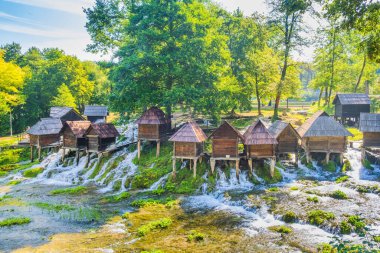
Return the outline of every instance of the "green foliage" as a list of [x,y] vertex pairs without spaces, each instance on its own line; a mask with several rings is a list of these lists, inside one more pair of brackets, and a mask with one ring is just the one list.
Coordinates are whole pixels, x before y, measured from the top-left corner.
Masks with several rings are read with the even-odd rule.
[[319,226],[326,222],[335,218],[335,216],[333,213],[324,211],[322,210],[313,210],[308,212],[308,220],[311,224]]
[[330,161],[326,164],[327,163],[323,163],[323,169],[325,170],[333,173],[336,172],[336,165],[334,161]]
[[7,167],[11,166],[15,167],[16,165],[15,164],[20,162],[29,160],[28,149],[3,149],[0,153],[0,170],[4,170],[6,171],[8,170]]
[[292,232],[292,229],[289,227],[281,225],[282,226],[275,226],[269,227],[269,230],[283,234],[288,234]]
[[7,183],[7,185],[12,185],[10,186],[15,185],[16,185],[20,184],[23,180],[19,179],[20,180],[12,180]]
[[6,227],[16,225],[20,225],[27,224],[31,222],[31,219],[26,217],[14,217],[10,218],[7,218],[3,220],[0,221],[0,227]]
[[307,199],[307,201],[314,202],[314,203],[318,203],[319,201],[318,197],[314,196],[308,196]]
[[172,220],[169,218],[162,218],[162,219],[155,221],[150,222],[140,227],[139,227],[137,232],[139,236],[144,236],[151,232],[152,231],[158,229],[165,229],[169,227],[172,223]]
[[112,187],[113,190],[116,191],[120,190],[121,188],[122,182],[121,178],[120,180],[115,181]]
[[363,163],[363,165],[366,169],[373,170],[374,169],[371,164],[367,159],[364,159],[362,163]]
[[171,206],[170,205],[173,201],[174,203],[174,199],[170,197],[163,199],[151,199],[153,198],[144,199],[134,200],[131,204],[131,206],[136,207],[143,207],[152,205],[163,204]]
[[76,208],[70,205],[64,204],[55,204],[43,202],[37,202],[32,204],[33,205],[41,209],[43,209],[54,212],[68,211],[72,211]]
[[297,215],[292,211],[287,211],[283,216],[283,220],[287,223],[292,223],[296,221],[297,219]]
[[278,169],[276,168],[274,168],[274,175],[275,176],[271,177],[270,172],[270,167],[269,165],[265,163],[264,166],[261,166],[256,169],[255,168],[255,173],[261,178],[268,184],[272,184],[280,182],[283,180],[282,175]]
[[345,160],[342,167],[342,171],[344,174],[347,170],[348,171],[352,170],[352,168],[349,160]]
[[348,196],[344,192],[340,190],[338,190],[334,191],[334,192],[330,194],[330,197],[337,199],[348,199]]
[[84,194],[88,192],[88,188],[84,186],[76,186],[78,187],[65,188],[61,189],[57,189],[50,191],[50,194],[55,195],[65,194],[70,195],[79,195]]
[[24,177],[33,178],[37,176],[39,174],[44,171],[44,168],[38,167],[34,168],[31,168],[23,171],[23,175]]
[[66,106],[70,107],[75,108],[77,107],[75,101],[75,99],[70,90],[66,84],[62,84],[57,90],[57,96],[53,97],[53,98],[50,104],[52,105],[50,106]]
[[116,203],[127,199],[130,198],[131,194],[128,192],[123,192],[117,195],[108,196],[102,199],[105,201],[111,203]]
[[345,175],[345,176],[340,177],[336,179],[336,183],[341,183],[345,182],[349,180],[349,176]]
[[374,236],[373,239],[375,242],[380,243],[380,236]]
[[357,233],[363,233],[365,230],[366,225],[364,221],[364,219],[357,215],[353,215],[348,217],[348,223],[352,225]]
[[319,244],[317,248],[318,252],[319,253],[337,253],[337,250],[331,245],[327,243],[322,243],[320,244]]
[[191,230],[188,236],[187,235],[187,240],[190,242],[199,242],[204,241],[205,237],[205,234],[198,232],[195,230]]
[[350,234],[352,230],[352,228],[350,224],[346,221],[342,221],[340,224],[340,233],[343,234]]

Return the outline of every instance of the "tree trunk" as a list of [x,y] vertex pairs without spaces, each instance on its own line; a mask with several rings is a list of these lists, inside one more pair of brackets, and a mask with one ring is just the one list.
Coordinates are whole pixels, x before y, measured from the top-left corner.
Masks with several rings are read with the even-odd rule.
[[362,66],[357,82],[355,86],[354,91],[356,93],[361,81],[364,71],[364,70],[366,66],[366,55],[368,54],[364,53],[364,57]]
[[12,116],[12,112],[10,112],[10,118],[9,116],[10,122],[10,136],[13,136],[13,131]]
[[261,110],[261,101],[259,89],[258,84],[258,79],[257,74],[256,72],[255,79],[256,83],[255,81],[256,94],[258,106],[258,114],[259,116],[262,115]]
[[324,87],[321,87],[318,101],[318,107],[320,107],[320,104],[323,92]]
[[329,92],[328,99],[326,102],[326,103],[329,107],[330,103],[331,95],[334,84],[335,68],[335,60],[336,54],[335,56],[336,42],[336,31],[334,26],[333,31],[333,42],[332,40],[333,46],[332,54],[331,65],[331,71],[330,84],[330,88]]

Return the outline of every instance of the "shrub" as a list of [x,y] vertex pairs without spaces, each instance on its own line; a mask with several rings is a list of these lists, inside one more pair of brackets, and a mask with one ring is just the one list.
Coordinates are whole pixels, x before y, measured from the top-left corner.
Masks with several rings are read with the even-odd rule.
[[23,171],[23,175],[24,177],[33,178],[35,177],[42,172],[43,172],[44,168],[38,167],[36,168],[31,168]]
[[319,201],[318,197],[314,196],[309,196],[308,195],[307,200],[311,202],[318,203]]
[[292,223],[296,221],[297,217],[297,215],[292,211],[287,211],[283,216],[283,220],[287,223]]
[[345,182],[349,180],[349,176],[345,175],[347,176],[343,176],[336,179],[336,183],[340,183]]
[[26,224],[31,222],[31,219],[26,217],[11,217],[13,218],[8,218],[1,221],[0,222],[0,227],[4,227],[8,226],[19,225]]
[[269,227],[269,230],[283,234],[288,234],[292,232],[292,229],[289,227],[281,225],[282,226],[275,226]]
[[349,223],[354,227],[356,232],[359,233],[365,232],[364,231],[366,225],[364,221],[363,221],[364,219],[357,215],[353,215],[348,218],[348,223]]
[[155,221],[150,222],[138,228],[138,232],[137,230],[139,236],[144,236],[150,232],[156,229],[165,229],[169,227],[172,224],[172,220],[169,218],[162,218],[162,219]]
[[342,221],[340,224],[340,233],[343,234],[350,234],[352,230],[352,228],[350,224],[346,221]]
[[205,237],[206,236],[202,233],[200,233],[195,230],[191,230],[189,235],[187,237],[188,241],[193,242],[193,241],[198,242],[203,241]]
[[337,199],[348,199],[348,196],[344,192],[340,190],[338,190],[334,191],[334,192],[330,194],[330,197]]
[[87,187],[83,186],[78,186],[76,187],[67,188],[61,189],[57,189],[50,191],[50,194],[55,195],[61,194],[78,195],[88,192],[88,191]]
[[309,212],[308,213],[308,219],[309,223],[315,225],[319,226],[323,224],[324,222],[335,218],[335,216],[334,214],[330,212],[326,212],[322,210],[313,210]]

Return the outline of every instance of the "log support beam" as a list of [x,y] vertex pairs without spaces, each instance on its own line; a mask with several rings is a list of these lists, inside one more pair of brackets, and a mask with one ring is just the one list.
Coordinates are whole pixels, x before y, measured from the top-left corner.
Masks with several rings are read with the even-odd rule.
[[39,145],[38,150],[38,161],[41,161],[41,148]]
[[157,142],[156,146],[157,144],[156,153],[156,157],[158,157],[160,153],[160,141],[157,141]]
[[141,140],[139,139],[137,143],[138,157],[138,159],[140,159],[141,147]]
[[327,152],[326,155],[326,162],[325,160],[326,164],[329,162],[330,158],[330,152]]
[[193,177],[196,178],[196,171],[198,158],[195,158],[194,160],[193,173]]
[[342,164],[343,166],[343,153],[340,153],[339,156],[341,166]]
[[173,166],[173,168],[172,173],[174,179],[176,176],[176,160],[174,157],[172,160]]
[[87,168],[89,164],[90,160],[90,153],[88,150],[86,153],[86,163],[85,168]]
[[32,163],[34,161],[33,150],[33,146],[30,146],[30,159]]
[[240,161],[238,160],[236,160],[236,177],[239,181],[240,167],[239,169]]
[[211,170],[212,174],[214,174],[216,161],[215,159],[211,158],[210,161]]
[[79,149],[77,149],[76,152],[75,160],[77,167],[79,163]]
[[248,158],[248,163],[250,170],[251,173],[253,173],[253,162],[251,158]]
[[271,159],[270,170],[270,175],[273,179],[274,175],[275,161],[276,161],[275,158],[273,158]]

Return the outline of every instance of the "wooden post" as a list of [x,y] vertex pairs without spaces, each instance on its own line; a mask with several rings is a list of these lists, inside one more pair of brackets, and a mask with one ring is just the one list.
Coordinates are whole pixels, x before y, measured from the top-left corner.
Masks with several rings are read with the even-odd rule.
[[34,160],[33,151],[33,147],[31,144],[30,149],[30,159],[32,163]]
[[176,158],[173,158],[173,162],[172,160],[173,164],[173,169],[172,174],[175,179],[176,175]]
[[41,161],[41,146],[39,146],[38,149],[38,160]]
[[160,141],[157,141],[156,155],[156,157],[158,157],[160,153]]
[[310,153],[307,148],[306,153],[306,157],[307,163],[310,163],[311,160]]
[[343,153],[340,153],[339,156],[340,160],[340,164],[343,165]]
[[238,180],[239,178],[240,169],[239,166],[239,160],[236,160],[236,176]]
[[76,152],[76,159],[75,157],[76,165],[80,164],[79,163],[79,149],[77,149]]
[[214,173],[216,161],[214,158],[211,158],[210,161],[211,171],[213,175]]
[[274,175],[275,162],[275,158],[272,158],[271,161],[270,171],[270,175],[273,179]]
[[141,145],[141,140],[139,139],[137,144],[138,154],[138,159],[140,159]]
[[252,159],[250,158],[248,158],[248,163],[250,170],[251,174],[253,172],[253,168]]
[[91,152],[87,151],[86,156],[86,163],[85,167],[87,168],[89,164],[90,158],[90,153]]
[[327,152],[326,155],[326,162],[325,160],[326,164],[329,162],[330,156],[330,152]]
[[194,161],[193,173],[193,177],[196,178],[196,172],[197,162],[198,158],[195,158]]
[[361,148],[361,158],[362,162],[366,159],[366,155],[365,148]]
[[192,167],[192,159],[190,159],[189,162],[189,168],[191,171]]

